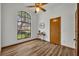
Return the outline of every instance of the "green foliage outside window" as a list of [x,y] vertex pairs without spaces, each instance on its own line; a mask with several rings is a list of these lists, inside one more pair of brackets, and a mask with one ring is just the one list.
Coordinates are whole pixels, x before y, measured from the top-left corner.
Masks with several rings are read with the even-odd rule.
[[31,18],[30,14],[24,11],[20,11],[18,12],[17,25],[17,39],[21,39],[30,38],[31,36]]

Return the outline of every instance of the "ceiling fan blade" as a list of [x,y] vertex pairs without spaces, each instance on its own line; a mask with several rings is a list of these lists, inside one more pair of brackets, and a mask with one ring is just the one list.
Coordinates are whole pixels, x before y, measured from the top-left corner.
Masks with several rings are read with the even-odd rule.
[[47,3],[40,3],[43,5],[49,4]]
[[35,3],[35,6],[43,6],[49,3]]
[[34,6],[26,6],[29,7],[36,7]]
[[44,8],[40,7],[39,8],[45,12],[46,10]]

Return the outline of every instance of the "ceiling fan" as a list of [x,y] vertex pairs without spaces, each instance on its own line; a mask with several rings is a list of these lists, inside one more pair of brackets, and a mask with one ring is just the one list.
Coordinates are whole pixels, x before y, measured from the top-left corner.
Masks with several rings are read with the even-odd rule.
[[30,8],[34,7],[35,9],[35,13],[39,12],[41,9],[44,13],[46,10],[42,7],[48,3],[35,3],[35,5],[33,6],[26,6],[28,7],[32,7]]

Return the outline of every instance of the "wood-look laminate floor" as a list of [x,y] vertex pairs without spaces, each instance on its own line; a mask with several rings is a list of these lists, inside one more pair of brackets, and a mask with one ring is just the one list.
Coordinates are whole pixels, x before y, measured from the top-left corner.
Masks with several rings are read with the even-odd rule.
[[16,45],[8,47],[2,49],[2,56],[74,56],[74,49],[70,48],[64,46],[51,44],[48,42],[40,40],[31,40],[33,41],[26,42]]

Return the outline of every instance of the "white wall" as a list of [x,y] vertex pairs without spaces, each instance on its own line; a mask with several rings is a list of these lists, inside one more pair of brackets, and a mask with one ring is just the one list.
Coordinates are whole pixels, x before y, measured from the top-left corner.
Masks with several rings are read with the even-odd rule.
[[66,46],[74,48],[75,46],[73,39],[75,38],[75,14],[76,8],[76,4],[67,4],[63,3],[65,4],[56,4],[53,6],[47,6],[47,9],[46,7],[47,11],[45,13],[41,13],[39,16],[39,23],[42,22],[46,23],[45,24],[45,29],[40,29],[39,27],[39,30],[47,32],[46,33],[46,39],[44,40],[50,41],[50,18],[52,17],[53,18],[61,16],[61,44]]
[[1,50],[1,2],[0,4],[0,52]]
[[[37,31],[38,27],[37,29],[38,24],[38,20],[36,19],[38,19],[38,15],[37,15],[29,10],[25,7],[26,4],[19,3],[13,4],[15,3],[7,4],[9,3],[5,4],[2,4],[2,29],[1,27],[2,31],[2,47],[14,44],[25,41],[29,40],[35,37],[36,37]],[[17,16],[17,12],[19,11],[23,11],[21,10],[27,11],[29,14],[30,12],[30,14],[32,18],[31,21],[32,19],[31,24],[32,22],[31,27],[31,34],[32,32],[31,37],[32,38],[29,38],[21,40],[17,40],[16,36],[17,34],[17,20],[16,22]]]

